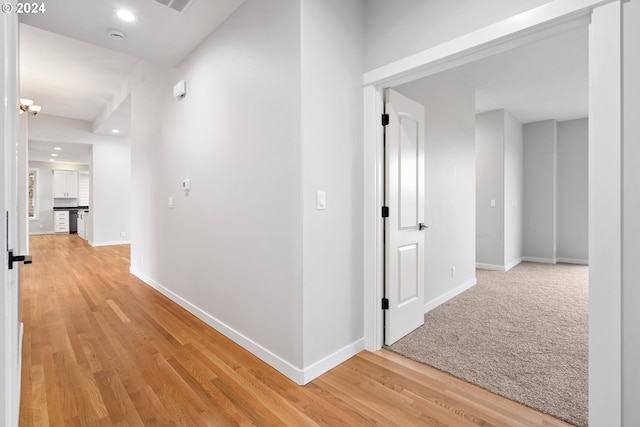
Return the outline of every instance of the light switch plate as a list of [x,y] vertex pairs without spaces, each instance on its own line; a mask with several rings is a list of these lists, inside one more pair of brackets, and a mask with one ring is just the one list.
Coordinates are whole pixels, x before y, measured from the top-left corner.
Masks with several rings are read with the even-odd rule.
[[326,208],[326,192],[321,190],[316,192],[316,209],[319,210],[325,210]]
[[168,197],[168,208],[172,209],[174,206],[174,202],[173,197]]

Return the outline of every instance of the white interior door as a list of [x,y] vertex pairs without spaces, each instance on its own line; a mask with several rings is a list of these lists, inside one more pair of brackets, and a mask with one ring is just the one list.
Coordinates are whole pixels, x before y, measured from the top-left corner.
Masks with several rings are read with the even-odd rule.
[[1,72],[2,101],[0,105],[0,126],[2,138],[0,145],[0,163],[2,167],[0,174],[0,203],[2,207],[2,229],[0,233],[5,254],[0,281],[0,424],[4,426],[18,426],[20,386],[20,333],[19,310],[19,276],[17,263],[12,262],[10,251],[18,258],[21,250],[18,234],[18,157],[17,146],[19,131],[18,108],[18,21],[16,13],[3,13],[0,19],[0,42],[2,46],[3,66]]
[[385,204],[390,209],[385,224],[385,297],[388,301],[388,308],[385,314],[385,344],[390,345],[424,323],[424,240],[425,236],[424,211],[424,107],[412,100],[388,88],[385,94],[385,111],[389,116],[389,122],[385,129]]

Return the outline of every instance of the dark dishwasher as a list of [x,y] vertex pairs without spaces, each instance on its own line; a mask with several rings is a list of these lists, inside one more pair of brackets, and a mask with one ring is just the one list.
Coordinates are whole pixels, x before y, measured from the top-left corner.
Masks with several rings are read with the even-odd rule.
[[77,227],[78,211],[76,210],[70,210],[69,213],[69,233],[72,234],[77,234]]

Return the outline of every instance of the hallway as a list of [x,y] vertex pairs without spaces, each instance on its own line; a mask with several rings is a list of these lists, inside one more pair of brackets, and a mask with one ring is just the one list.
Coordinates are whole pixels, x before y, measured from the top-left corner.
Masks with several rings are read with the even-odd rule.
[[129,245],[92,247],[76,235],[40,235],[29,238],[34,264],[22,267],[22,317],[24,328],[20,427],[49,426],[187,426],[266,425],[293,426],[332,425],[451,425],[526,425],[565,426],[560,421],[461,381],[441,372],[384,350],[376,353],[363,352],[304,387],[298,386],[130,274],[129,273]]

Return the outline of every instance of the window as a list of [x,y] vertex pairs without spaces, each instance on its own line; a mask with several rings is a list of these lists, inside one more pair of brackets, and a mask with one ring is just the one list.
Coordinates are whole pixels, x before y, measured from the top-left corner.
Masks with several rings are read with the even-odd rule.
[[89,192],[90,188],[89,171],[79,171],[78,198],[78,206],[89,206]]
[[33,220],[37,220],[39,218],[38,201],[38,168],[29,168],[28,179],[28,213],[29,219]]

